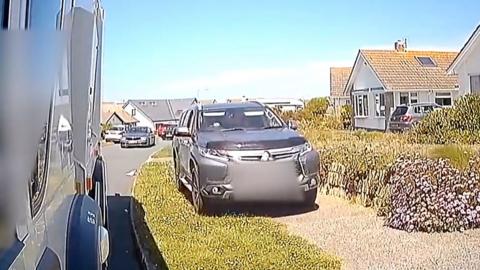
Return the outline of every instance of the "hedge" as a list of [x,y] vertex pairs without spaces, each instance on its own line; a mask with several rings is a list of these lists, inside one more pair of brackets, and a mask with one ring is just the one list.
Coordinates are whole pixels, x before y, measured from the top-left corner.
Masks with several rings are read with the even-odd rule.
[[321,251],[315,246],[296,236],[290,235],[284,226],[264,217],[236,216],[223,216],[213,217],[197,215],[184,195],[177,191],[172,181],[171,165],[164,163],[150,162],[143,167],[137,181],[135,192],[135,197],[143,207],[145,213],[145,220],[167,264],[170,269],[243,269],[334,269],[340,269],[340,261],[336,258]]

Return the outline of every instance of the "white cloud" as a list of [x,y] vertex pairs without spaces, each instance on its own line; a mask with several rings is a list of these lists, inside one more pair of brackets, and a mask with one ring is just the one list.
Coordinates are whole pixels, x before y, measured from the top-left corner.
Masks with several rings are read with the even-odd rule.
[[206,98],[217,98],[238,97],[244,95],[252,97],[304,97],[323,96],[328,95],[329,89],[329,68],[333,66],[348,66],[353,64],[353,58],[351,62],[322,62],[322,61],[306,63],[301,65],[285,67],[254,67],[246,69],[228,70],[209,76],[200,77],[179,81],[174,81],[155,86],[156,89],[163,89],[177,96],[191,96],[196,95],[198,89],[209,89],[201,92],[201,97]]

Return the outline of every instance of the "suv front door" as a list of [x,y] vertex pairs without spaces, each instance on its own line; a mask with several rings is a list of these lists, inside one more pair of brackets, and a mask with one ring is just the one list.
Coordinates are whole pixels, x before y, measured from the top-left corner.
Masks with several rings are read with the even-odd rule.
[[[190,151],[190,147],[192,143],[192,138],[189,136],[180,136],[175,140],[177,140],[178,146],[178,159],[180,163],[180,168],[183,176],[184,175],[189,175],[190,170],[189,169]],[[194,118],[193,115],[194,115],[193,110],[188,110],[190,111],[187,111],[183,120],[180,124],[179,122],[179,127],[188,127],[191,132],[190,128]]]

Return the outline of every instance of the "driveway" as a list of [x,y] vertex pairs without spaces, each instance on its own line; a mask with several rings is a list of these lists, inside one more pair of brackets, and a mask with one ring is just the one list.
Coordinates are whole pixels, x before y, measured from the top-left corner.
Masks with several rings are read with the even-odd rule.
[[156,146],[149,148],[133,148],[123,149],[118,145],[107,145],[102,148],[102,153],[107,164],[109,229],[111,241],[108,269],[127,269],[131,270],[142,269],[138,254],[136,244],[131,226],[130,213],[130,207],[131,195],[134,177],[141,164],[146,161],[151,154],[158,151],[163,147],[171,143],[159,140]]

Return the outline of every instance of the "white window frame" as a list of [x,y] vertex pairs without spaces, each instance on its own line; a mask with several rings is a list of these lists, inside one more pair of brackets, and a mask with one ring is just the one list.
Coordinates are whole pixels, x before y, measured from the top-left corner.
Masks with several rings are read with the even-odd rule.
[[[453,106],[453,99],[452,92],[436,92],[435,95],[435,103],[436,103],[440,105],[445,107],[449,107]],[[450,99],[450,105],[444,105],[437,102],[437,98],[440,99]]]
[[367,91],[362,93],[360,93],[354,94],[354,101],[355,117],[360,118],[364,118],[369,116],[368,95]]
[[[375,98],[375,117],[378,118],[385,118],[386,109],[385,106],[385,93],[376,93],[374,94]],[[383,100],[383,105],[382,103]]]
[[[406,105],[419,103],[418,92],[400,92],[399,95],[399,105]],[[407,101],[405,104],[401,102],[402,96],[407,96]]]
[[470,93],[475,93],[473,92],[477,93],[480,92],[480,89],[472,89],[472,78],[477,77],[480,82],[480,74],[470,74],[468,75],[469,79],[469,89]]

